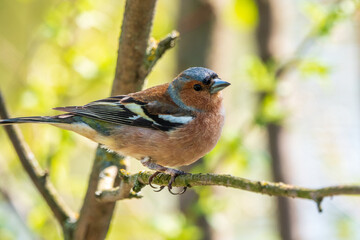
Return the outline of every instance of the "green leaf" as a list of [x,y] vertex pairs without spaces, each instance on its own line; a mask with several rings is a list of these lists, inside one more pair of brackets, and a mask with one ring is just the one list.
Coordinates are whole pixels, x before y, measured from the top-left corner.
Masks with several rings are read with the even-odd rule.
[[225,20],[226,24],[227,24],[235,28],[246,29],[244,30],[250,29],[254,29],[257,23],[258,19],[258,14],[256,5],[254,0],[232,0],[224,9],[223,16]]
[[273,71],[257,57],[253,57],[248,61],[247,72],[249,77],[255,88],[255,90],[260,91],[270,91],[274,89],[275,85],[275,79]]
[[324,78],[328,76],[330,71],[330,67],[316,60],[305,60],[301,62],[299,66],[299,70],[304,77],[317,76]]
[[278,96],[274,94],[268,94],[263,100],[260,111],[256,119],[257,123],[263,125],[261,124],[272,123],[279,123],[284,119],[285,115],[285,111],[282,105],[279,100]]

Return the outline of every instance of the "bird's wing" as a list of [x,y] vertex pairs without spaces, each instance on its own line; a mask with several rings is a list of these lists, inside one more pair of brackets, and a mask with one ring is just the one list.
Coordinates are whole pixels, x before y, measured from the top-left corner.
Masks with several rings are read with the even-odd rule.
[[116,96],[92,102],[83,106],[74,106],[53,108],[56,110],[67,112],[77,115],[99,120],[110,123],[122,125],[127,125],[148,128],[165,131],[169,131],[188,123],[194,118],[191,113],[171,104],[157,101],[153,101],[147,102],[138,100],[128,96],[123,95],[121,96]]

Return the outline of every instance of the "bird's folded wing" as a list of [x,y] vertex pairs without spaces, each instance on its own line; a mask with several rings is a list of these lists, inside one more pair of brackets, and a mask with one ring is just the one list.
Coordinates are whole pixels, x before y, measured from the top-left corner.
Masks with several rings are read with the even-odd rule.
[[83,106],[74,106],[53,108],[56,110],[67,112],[86,117],[99,120],[110,123],[122,125],[126,125],[149,128],[157,130],[169,131],[182,126],[192,121],[194,117],[191,113],[171,104],[154,101],[148,102],[140,101],[128,96],[116,96],[92,102]]

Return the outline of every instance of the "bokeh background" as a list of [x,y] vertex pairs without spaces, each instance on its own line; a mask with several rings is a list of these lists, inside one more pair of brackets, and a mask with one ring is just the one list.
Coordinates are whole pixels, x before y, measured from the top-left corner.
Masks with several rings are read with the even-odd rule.
[[[358,0],[207,0],[159,0],[152,34],[155,39],[160,39],[176,28],[181,36],[175,48],[167,52],[148,77],[146,88],[169,81],[179,72],[191,66],[206,66],[216,71],[221,78],[233,84],[224,91],[227,117],[222,136],[216,148],[198,163],[186,169],[192,172],[226,173],[256,180],[278,181],[313,188],[331,185],[360,183],[360,5]],[[0,0],[0,87],[12,116],[51,115],[57,113],[50,108],[68,105],[81,105],[109,95],[114,75],[120,29],[125,2],[117,0]],[[319,214],[314,202],[306,200],[278,200],[274,197],[221,187],[196,187],[180,197],[171,195],[166,191],[155,193],[148,187],[142,191],[142,200],[125,200],[118,203],[107,239],[242,239],[261,240],[294,239],[305,240],[328,239],[360,239],[360,199],[356,197],[334,197],[323,202],[323,212]],[[0,128],[0,239],[62,239],[62,233],[47,206],[24,172],[4,131]],[[78,135],[46,125],[20,125],[25,139],[43,167],[49,170],[51,180],[70,206],[77,210],[81,207],[95,150],[96,144]],[[144,169],[137,161],[131,160],[131,173]]]

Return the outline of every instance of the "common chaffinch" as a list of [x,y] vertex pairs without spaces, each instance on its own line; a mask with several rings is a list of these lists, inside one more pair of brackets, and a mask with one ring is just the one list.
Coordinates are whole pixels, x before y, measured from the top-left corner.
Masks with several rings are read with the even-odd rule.
[[[141,91],[125,95],[115,96],[95,101],[83,106],[58,107],[53,109],[66,112],[64,115],[48,116],[24,117],[0,120],[0,124],[27,123],[31,122],[42,123],[47,123],[64,129],[73,131],[105,146],[109,149],[123,155],[133,157],[141,161],[144,166],[156,171],[149,180],[150,187],[154,177],[161,172],[172,175],[167,188],[171,193],[172,184],[177,176],[186,173],[170,167],[189,165],[197,160],[213,149],[219,139],[224,121],[224,114],[221,90],[231,84],[219,79],[218,75],[211,70],[200,67],[193,67],[182,72],[170,83],[160,85]],[[163,190],[162,186],[158,191]],[[185,187],[181,193],[185,192]]]

